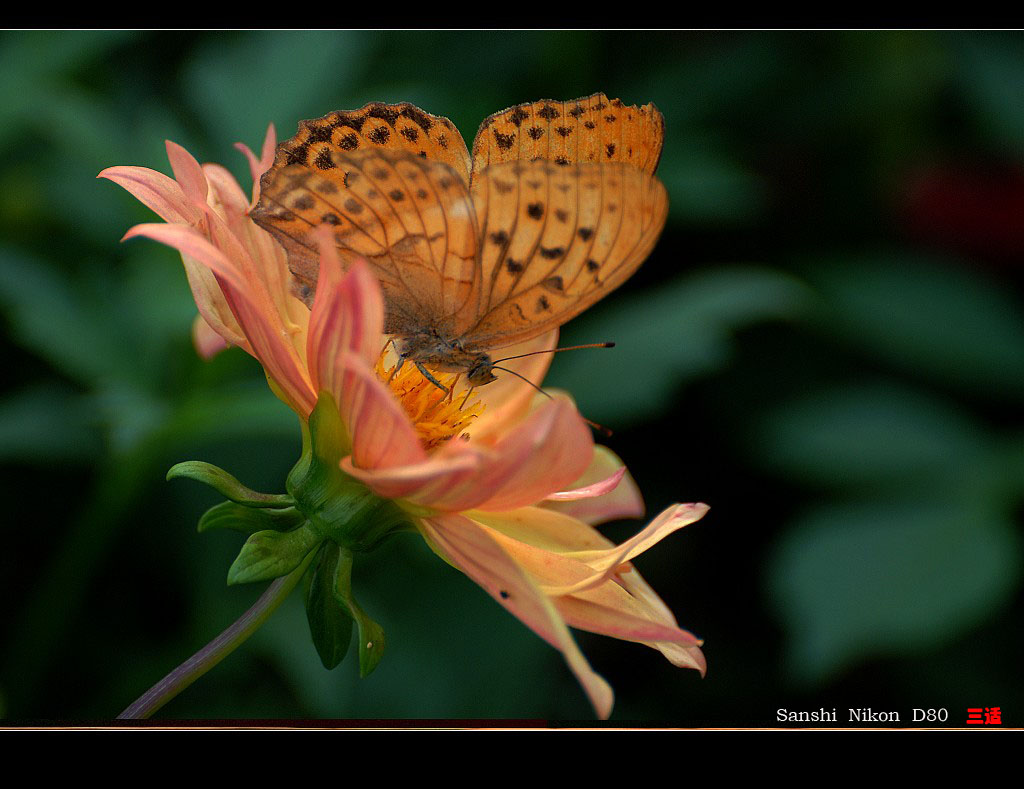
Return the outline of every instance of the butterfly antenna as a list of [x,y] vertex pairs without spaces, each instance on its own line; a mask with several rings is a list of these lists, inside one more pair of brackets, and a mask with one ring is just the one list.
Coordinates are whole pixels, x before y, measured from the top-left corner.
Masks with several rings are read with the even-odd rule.
[[[527,383],[537,391],[550,399],[554,399],[551,395],[520,374],[508,368],[499,367],[495,365],[493,369],[501,370],[512,374],[518,377]],[[609,438],[613,434],[610,429],[580,415],[584,422],[603,435]],[[607,346],[597,345],[595,346],[583,346],[586,347],[609,347]],[[573,348],[566,348],[558,350],[570,350]]]
[[555,353],[563,351],[584,349],[593,348],[608,348],[615,347],[615,342],[604,342],[600,343],[585,344],[553,349],[536,351],[510,357],[506,357],[501,359],[495,360],[495,362],[501,362],[530,356],[545,353]]
[[502,370],[503,371],[514,375],[524,381],[541,394],[551,399],[555,399],[550,395],[524,376],[515,371],[508,368],[499,367],[493,364],[492,369]]

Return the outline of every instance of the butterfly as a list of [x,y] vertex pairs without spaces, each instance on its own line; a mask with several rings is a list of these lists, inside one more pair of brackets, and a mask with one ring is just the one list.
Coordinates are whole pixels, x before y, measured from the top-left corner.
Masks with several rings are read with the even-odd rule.
[[515,106],[484,119],[470,152],[452,122],[408,104],[371,103],[353,112],[338,111],[300,124],[298,134],[278,146],[273,166],[262,176],[259,202],[249,216],[286,248],[297,295],[311,306],[316,287],[319,255],[312,231],[324,224],[331,226],[343,266],[360,257],[369,261],[381,284],[385,302],[385,332],[398,339],[399,365],[411,360],[432,383],[448,391],[428,370],[464,373],[472,387],[495,381],[490,352],[556,329],[622,284],[648,256],[664,226],[668,207],[666,188],[654,175],[664,139],[664,120],[654,105],[630,106],[599,93],[568,102],[544,100]]

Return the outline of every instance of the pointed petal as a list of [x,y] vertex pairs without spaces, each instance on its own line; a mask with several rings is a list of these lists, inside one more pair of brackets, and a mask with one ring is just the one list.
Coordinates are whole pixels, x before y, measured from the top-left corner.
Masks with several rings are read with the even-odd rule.
[[202,314],[197,314],[193,322],[192,331],[193,344],[198,354],[203,358],[208,360],[228,347],[228,344],[222,336],[212,328],[208,322],[203,318]]
[[536,587],[526,575],[485,530],[464,516],[452,514],[422,521],[421,528],[431,548],[447,561],[475,581],[496,600],[551,645],[560,650],[590,699],[599,717],[605,719],[610,716],[614,695],[607,682],[593,671],[579,649],[554,606]]
[[471,509],[506,510],[537,502],[578,476],[587,465],[592,445],[589,432],[568,401],[557,399],[547,403],[522,422],[492,448],[450,442],[428,460],[414,467],[384,469],[347,466],[347,470],[384,498],[404,498],[430,509],[453,512]]
[[[639,616],[618,607],[611,606],[574,596],[555,597],[553,603],[569,626],[614,638],[642,643],[661,641],[693,647],[699,647],[702,642],[689,632]],[[622,589],[615,584],[610,586]]]
[[330,230],[325,227],[315,232],[321,251],[320,273],[309,325],[307,352],[312,380],[317,391],[327,389],[338,399],[339,393],[331,376],[335,373],[334,358],[341,353],[353,354],[361,358],[368,369],[375,363],[383,346],[384,303],[380,285],[366,262],[360,259],[354,262],[346,276],[339,259]]
[[[384,469],[385,476],[391,468],[405,469],[418,468],[427,460],[427,456],[407,415],[390,391],[365,364],[363,359],[353,354],[340,353],[333,360],[336,371],[330,375],[337,389],[336,397],[343,422],[347,427],[353,443],[352,455],[341,462],[346,473],[358,478],[366,474],[362,469]],[[379,494],[386,498],[402,498],[396,495]]]
[[709,510],[708,505],[701,503],[686,503],[672,506],[666,509],[639,533],[613,550],[582,551],[572,554],[577,558],[595,568],[612,570],[649,549],[673,532],[702,518]]
[[167,139],[165,143],[168,157],[176,180],[180,185],[187,199],[200,206],[206,206],[208,185],[201,167],[195,158],[183,147]]
[[105,168],[97,177],[110,180],[122,187],[166,221],[173,224],[193,225],[198,223],[202,215],[200,210],[186,197],[180,185],[173,179],[159,172],[144,167],[126,166]]
[[[486,410],[473,424],[472,435],[475,440],[484,442],[498,437],[527,413],[537,393],[534,388],[517,376],[506,372],[496,371],[497,380],[477,391],[486,406]],[[551,364],[554,353],[540,353],[525,358],[510,360],[501,364],[539,387]],[[536,338],[502,349],[498,358],[557,348],[559,332],[556,328]]]
[[279,317],[265,306],[270,303],[269,295],[259,290],[260,283],[243,277],[235,263],[197,231],[180,225],[146,224],[130,228],[124,239],[141,235],[165,243],[212,270],[218,279],[221,290],[253,353],[277,385],[286,402],[303,417],[308,416],[315,403],[315,396],[296,351],[281,329]]
[[191,258],[198,261],[209,268],[223,281],[238,289],[244,289],[245,285],[238,270],[228,259],[226,255],[210,243],[205,236],[192,228],[174,224],[148,223],[134,226],[127,231],[121,241],[140,236],[147,237],[172,247]]
[[573,501],[605,495],[615,489],[626,473],[626,467],[622,466],[607,477],[591,484],[564,491],[556,492],[547,497],[545,501]]
[[[611,520],[642,517],[645,510],[643,499],[638,487],[627,469],[623,478],[613,490],[598,497],[569,501],[547,500],[541,504],[546,508],[566,514],[592,525],[597,525]],[[581,477],[572,484],[573,488],[584,487],[605,479],[617,469],[624,466],[623,461],[613,452],[606,447],[597,444],[591,464]]]
[[258,159],[246,144],[239,142],[235,144],[235,148],[243,153],[249,162],[251,175],[253,180],[252,196],[250,207],[254,207],[260,199],[260,183],[262,175],[272,166],[276,147],[276,131],[272,122],[268,127],[261,151],[261,155]]

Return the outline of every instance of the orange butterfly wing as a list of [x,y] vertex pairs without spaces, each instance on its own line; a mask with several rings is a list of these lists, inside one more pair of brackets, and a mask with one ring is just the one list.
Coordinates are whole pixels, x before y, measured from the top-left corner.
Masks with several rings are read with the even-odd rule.
[[475,320],[464,332],[467,350],[482,351],[523,341],[563,324],[623,283],[648,256],[666,221],[668,205],[666,189],[656,177],[622,162],[598,164],[586,163],[561,167],[546,161],[494,164],[475,175],[471,192],[481,233],[481,300]]
[[473,179],[486,167],[508,161],[543,159],[563,166],[579,163],[602,163],[621,162],[653,174],[658,164],[664,139],[664,118],[652,103],[640,107],[626,105],[619,99],[610,100],[601,92],[590,96],[564,102],[545,100],[519,105],[490,116],[483,121],[474,140],[472,174]]
[[470,160],[461,137],[447,119],[431,116],[410,105],[371,104],[353,113],[338,112],[301,124],[298,135],[280,146],[272,169],[263,177],[260,203],[251,217],[284,244],[302,296],[310,304],[317,277],[318,256],[310,232],[323,222],[332,225],[343,264],[360,255],[372,263],[385,291],[388,333],[415,335],[433,329],[477,352],[525,341],[564,323],[624,282],[649,254],[666,220],[668,195],[653,174],[663,144],[664,121],[652,103],[639,108],[596,94],[570,102],[542,101],[511,108],[484,121],[473,145],[472,187],[467,187]]
[[[364,218],[347,215],[344,196],[338,204],[335,196],[346,193],[345,172],[339,170],[340,157],[358,161],[366,151],[387,152],[396,155],[408,153],[427,161],[447,165],[456,180],[468,185],[471,161],[463,139],[449,119],[428,114],[411,104],[370,103],[358,110],[333,112],[321,118],[301,122],[296,135],[278,146],[273,167],[262,178],[260,203],[251,215],[256,222],[275,235],[289,253],[289,265],[297,281],[298,295],[310,305],[317,281],[318,258],[307,239],[309,225],[329,221],[315,211],[324,202],[319,197],[332,201],[334,216],[351,220],[357,224]],[[314,207],[307,208],[300,196],[311,188]]]
[[285,245],[293,271],[310,269],[314,285],[319,257],[311,232],[322,223],[332,225],[337,248],[345,267],[357,256],[370,262],[383,287],[387,308],[385,332],[403,334],[417,333],[431,327],[451,333],[453,315],[468,310],[476,313],[479,296],[476,217],[466,184],[450,166],[404,151],[382,149],[348,153],[328,149],[334,166],[317,172],[302,164],[285,165],[262,183],[260,209],[252,217]]

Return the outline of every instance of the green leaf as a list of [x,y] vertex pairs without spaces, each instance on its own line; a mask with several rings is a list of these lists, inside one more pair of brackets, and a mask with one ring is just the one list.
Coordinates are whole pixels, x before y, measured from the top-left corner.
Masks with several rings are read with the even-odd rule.
[[339,554],[335,582],[335,595],[338,602],[345,607],[358,626],[360,665],[360,676],[365,678],[375,669],[383,657],[386,645],[384,630],[360,608],[354,597],[351,587],[351,573],[353,561],[352,553],[342,547]]
[[323,538],[305,524],[288,532],[268,530],[255,533],[246,541],[237,557],[229,569],[227,581],[229,585],[269,580],[285,575],[295,570],[310,553],[322,542]]
[[892,254],[808,267],[807,277],[823,295],[820,325],[842,337],[845,341],[895,365],[973,391],[980,391],[1002,399],[1018,399],[1024,395],[1024,306],[1004,288],[990,282],[976,270],[926,258],[913,258]]
[[826,485],[845,487],[869,484],[903,487],[920,480],[933,488],[968,482],[983,469],[988,471],[997,460],[997,449],[988,435],[967,413],[932,395],[896,383],[878,381],[807,393],[795,400],[765,411],[750,443],[764,466],[779,474]]
[[670,405],[681,383],[709,373],[725,365],[731,356],[733,334],[742,327],[767,320],[798,316],[809,301],[811,293],[801,282],[782,272],[751,266],[736,266],[695,273],[633,298],[595,307],[573,323],[560,342],[564,344],[611,340],[617,345],[611,350],[559,354],[544,385],[569,389],[588,418],[621,426],[626,420],[639,420]]
[[1020,537],[1011,518],[980,502],[931,499],[905,502],[879,501],[820,507],[805,514],[784,537],[769,567],[769,595],[788,631],[788,661],[791,672],[808,683],[817,683],[842,669],[875,656],[904,657],[952,642],[991,616],[1010,600],[1020,584],[1022,549]]
[[231,501],[251,507],[286,508],[295,504],[294,500],[288,494],[265,494],[254,491],[245,486],[227,472],[211,464],[200,461],[187,461],[175,465],[167,473],[167,480],[186,478],[196,480],[212,487]]
[[287,531],[297,526],[304,520],[304,516],[293,507],[281,509],[265,508],[253,508],[230,501],[226,501],[213,506],[203,514],[198,523],[198,529],[200,533],[217,530],[226,529],[249,534],[264,530]]
[[328,540],[320,550],[319,557],[306,573],[306,588],[305,601],[307,618],[313,642],[325,668],[331,670],[342,662],[350,647],[353,625],[353,620],[346,607],[339,603],[334,593],[339,556],[339,547]]

